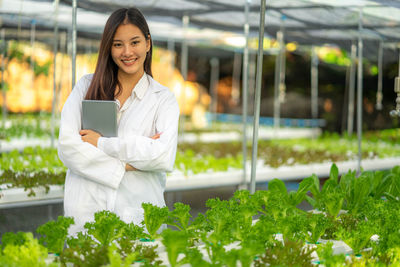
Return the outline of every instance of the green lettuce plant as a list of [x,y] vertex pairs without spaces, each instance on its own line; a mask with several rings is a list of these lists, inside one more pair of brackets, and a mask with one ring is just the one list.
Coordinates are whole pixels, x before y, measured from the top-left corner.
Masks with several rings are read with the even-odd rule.
[[150,203],[142,203],[142,207],[144,210],[144,219],[143,223],[145,226],[148,232],[151,239],[156,239],[159,235],[157,232],[163,224],[167,222],[169,214],[169,210],[168,207],[159,207]]
[[67,237],[68,233],[68,229],[70,225],[74,224],[74,219],[70,217],[59,216],[57,221],[50,221],[42,225],[37,228],[36,232],[41,235],[39,241],[41,244],[46,246],[49,252],[60,254],[63,250]]
[[34,238],[32,233],[23,233],[25,242],[22,244],[16,244],[11,242],[6,245],[0,254],[0,262],[1,266],[18,267],[30,267],[35,266],[39,267],[50,266],[58,266],[55,264],[47,264],[45,260],[48,256],[47,249],[39,244],[38,240]]

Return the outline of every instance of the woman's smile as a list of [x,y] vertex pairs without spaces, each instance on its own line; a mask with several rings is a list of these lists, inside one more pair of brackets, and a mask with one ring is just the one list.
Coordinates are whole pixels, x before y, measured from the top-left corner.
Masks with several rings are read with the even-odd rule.
[[134,58],[130,59],[122,59],[122,61],[126,66],[130,66],[134,64],[137,60],[137,58]]

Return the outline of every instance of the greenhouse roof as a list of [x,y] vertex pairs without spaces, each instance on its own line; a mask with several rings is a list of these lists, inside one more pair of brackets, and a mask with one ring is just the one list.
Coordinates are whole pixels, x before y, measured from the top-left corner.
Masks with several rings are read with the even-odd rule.
[[[284,31],[286,41],[294,41],[304,45],[316,45],[333,44],[349,50],[351,43],[357,40],[359,33],[360,9],[362,13],[362,26],[361,35],[364,41],[365,55],[376,59],[379,42],[384,42],[386,59],[397,60],[397,56],[387,56],[387,52],[396,53],[400,39],[400,1],[394,0],[267,0],[265,33],[267,37],[275,37],[278,30]],[[182,16],[187,15],[190,20],[190,27],[186,39],[204,42],[212,42],[227,35],[242,35],[245,22],[244,6],[247,0],[151,0],[147,1],[131,0],[77,0],[78,8],[77,26],[80,35],[94,34],[99,35],[102,31],[105,22],[110,13],[117,8],[129,6],[136,6],[143,12],[149,23],[154,38],[161,40],[173,39],[178,41],[183,39]],[[0,12],[3,24],[7,27],[17,27],[19,23],[28,28],[34,19],[38,29],[51,29],[54,24],[54,2],[49,0],[2,0],[0,6]],[[61,29],[71,29],[72,0],[61,0],[59,11],[58,22]],[[260,1],[252,0],[250,4],[249,22],[250,26],[250,34],[254,37],[258,35]]]

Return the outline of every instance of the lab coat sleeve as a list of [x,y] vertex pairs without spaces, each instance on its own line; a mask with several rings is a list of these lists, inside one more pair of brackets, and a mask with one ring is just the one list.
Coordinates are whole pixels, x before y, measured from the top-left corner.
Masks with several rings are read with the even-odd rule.
[[96,147],[87,142],[83,142],[79,133],[81,129],[81,102],[83,98],[90,80],[85,76],[77,83],[64,105],[61,115],[58,149],[58,154],[60,159],[69,170],[83,177],[112,188],[117,189],[125,173],[125,165],[119,159],[111,157]]
[[160,138],[155,140],[148,137],[136,135],[132,135],[122,138],[118,137],[104,138],[100,138],[101,145],[99,146],[110,156],[119,158],[120,160],[129,164],[139,170],[148,171],[164,171],[169,172],[173,170],[177,147],[178,126],[179,116],[179,108],[174,95],[168,91],[167,97],[160,104],[156,113],[155,122],[156,133],[161,133]]

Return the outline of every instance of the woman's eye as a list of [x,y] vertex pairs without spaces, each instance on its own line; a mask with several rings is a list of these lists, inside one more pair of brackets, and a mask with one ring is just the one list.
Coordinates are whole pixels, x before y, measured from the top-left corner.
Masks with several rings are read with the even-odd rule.
[[134,41],[130,44],[135,45],[136,45],[140,42],[138,41]]
[[113,46],[116,47],[120,47],[122,45],[119,43],[114,43]]

